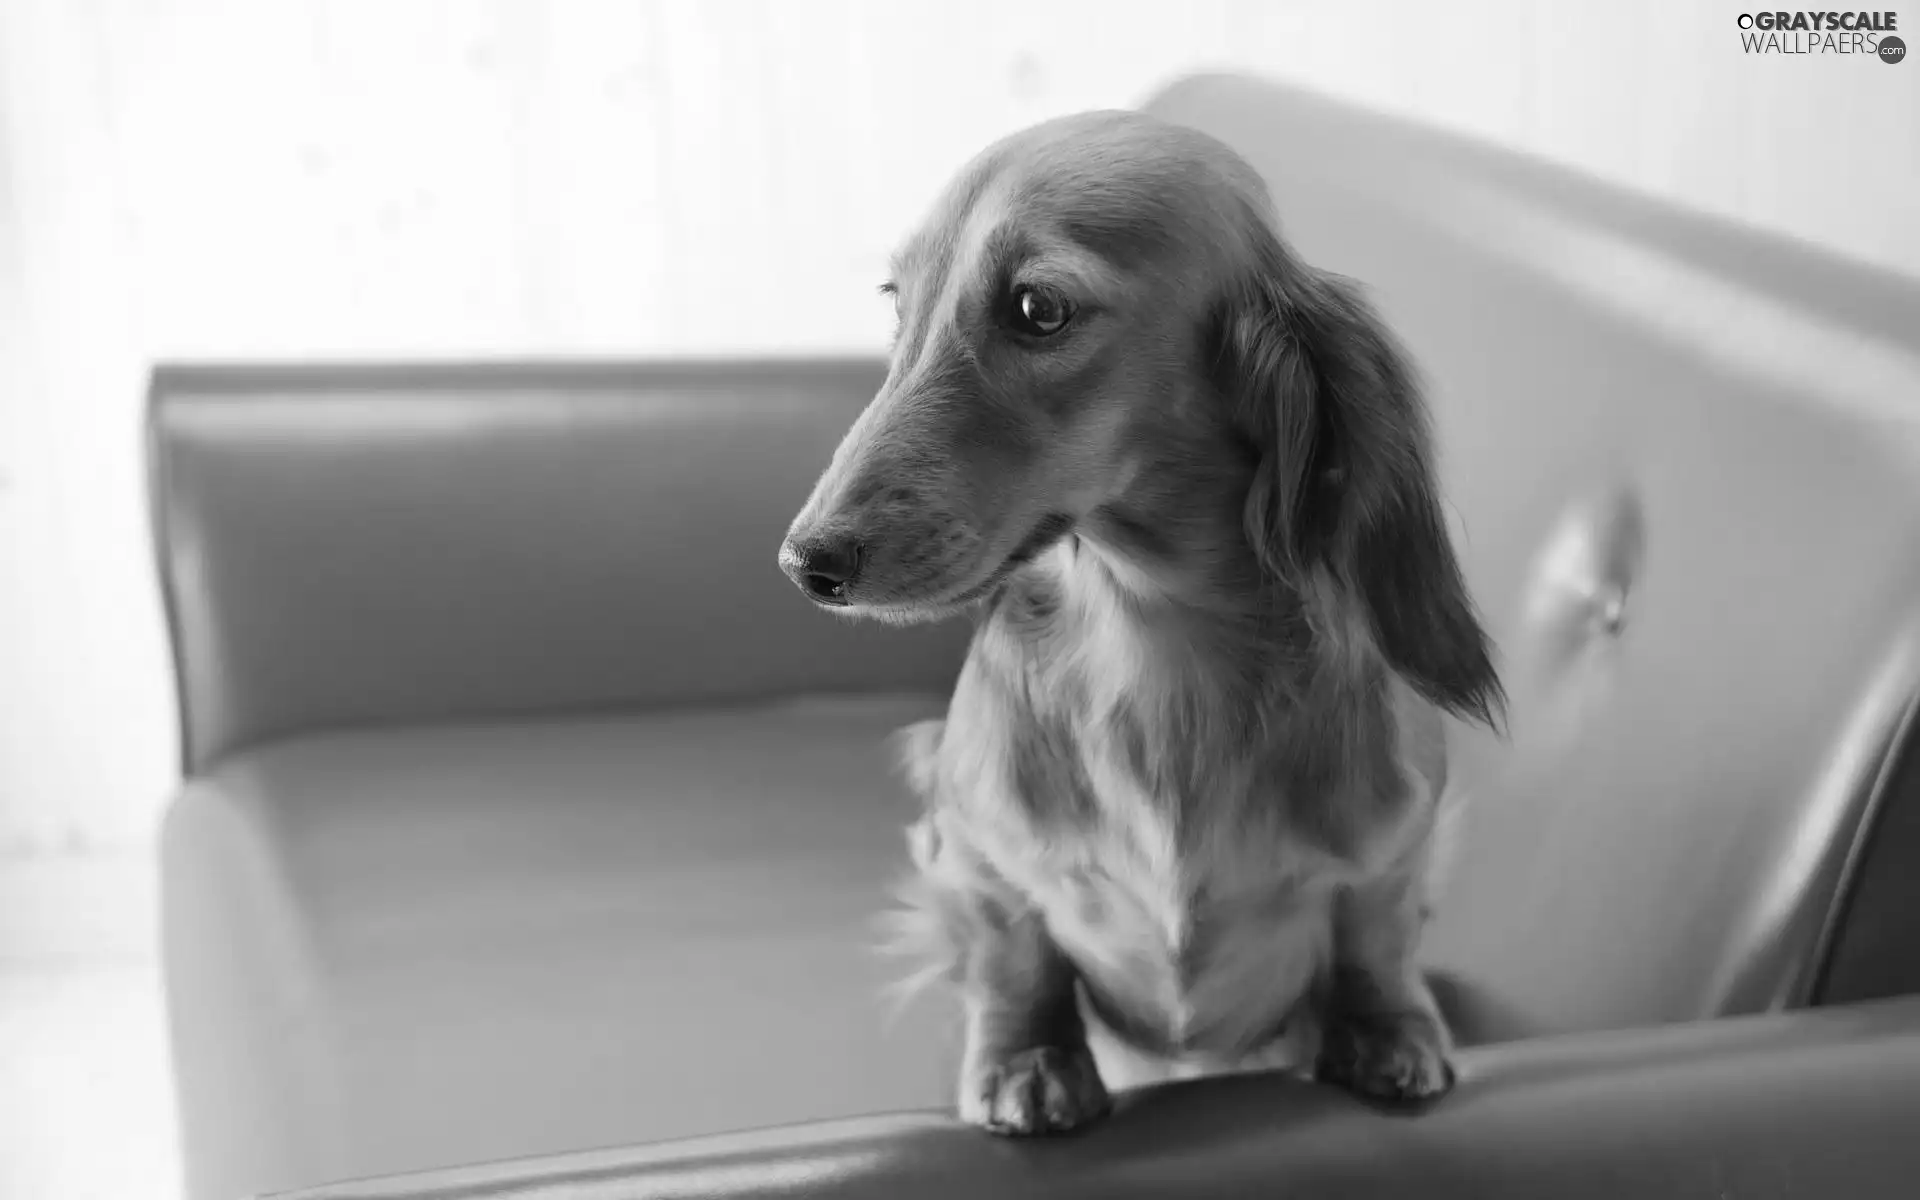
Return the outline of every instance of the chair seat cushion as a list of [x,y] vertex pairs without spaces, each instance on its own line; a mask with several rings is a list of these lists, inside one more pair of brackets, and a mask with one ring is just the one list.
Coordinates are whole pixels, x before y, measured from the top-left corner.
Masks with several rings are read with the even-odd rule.
[[171,811],[164,840],[164,937],[193,1196],[234,1195],[380,1173],[946,1103],[955,1038],[936,1005],[920,1005],[891,1020],[883,989],[897,968],[873,952],[873,920],[906,862],[902,831],[915,809],[888,760],[887,734],[939,711],[937,697],[865,696],[738,710],[309,737],[249,751],[188,786]]

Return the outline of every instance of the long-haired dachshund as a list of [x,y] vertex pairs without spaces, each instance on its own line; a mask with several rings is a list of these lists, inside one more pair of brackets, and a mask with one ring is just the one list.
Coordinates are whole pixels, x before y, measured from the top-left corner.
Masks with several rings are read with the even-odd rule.
[[1068,1130],[1101,1116],[1111,1101],[1090,1041],[1202,1070],[1283,1062],[1380,1099],[1431,1099],[1453,1085],[1449,1034],[1414,959],[1427,911],[1430,850],[1445,772],[1442,712],[1493,725],[1505,700],[1437,502],[1427,409],[1405,354],[1352,284],[1304,264],[1281,238],[1263,180],[1218,140],[1138,114],[1102,111],[1048,122],[998,142],[967,166],[893,264],[898,327],[886,383],[845,437],[782,545],[781,566],[818,605],[901,623],[976,611],[979,623],[946,718],[903,731],[908,773],[927,806],[910,839],[915,863],[904,927],[930,969],[956,982],[967,1014],[958,1108],[965,1121],[1009,1135]]

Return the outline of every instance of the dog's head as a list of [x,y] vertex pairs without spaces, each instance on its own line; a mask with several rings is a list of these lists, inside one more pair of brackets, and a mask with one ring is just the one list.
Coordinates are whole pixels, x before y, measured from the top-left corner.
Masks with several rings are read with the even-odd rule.
[[1174,558],[1210,496],[1224,495],[1231,530],[1267,580],[1303,600],[1317,630],[1369,646],[1440,705],[1488,719],[1500,693],[1437,503],[1425,406],[1408,363],[1384,325],[1350,284],[1303,265],[1281,239],[1264,184],[1250,166],[1216,139],[1139,114],[1101,111],[1047,122],[993,145],[963,171],[898,256],[888,285],[899,320],[887,381],[839,446],[781,547],[781,565],[814,601],[848,613],[901,621],[942,618],[984,597],[1058,539],[1076,532],[1126,559]]

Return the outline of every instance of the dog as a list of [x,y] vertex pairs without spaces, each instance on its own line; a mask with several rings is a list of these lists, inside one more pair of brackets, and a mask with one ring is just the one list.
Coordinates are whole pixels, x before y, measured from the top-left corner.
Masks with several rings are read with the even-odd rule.
[[1384,1101],[1430,1101],[1454,1086],[1450,1034],[1415,960],[1429,905],[1429,859],[1447,768],[1442,724],[1448,716],[1496,726],[1506,699],[1439,507],[1428,411],[1409,358],[1353,283],[1304,264],[1282,237],[1267,186],[1249,164],[1215,138],[1135,112],[1092,112],[1049,121],[995,143],[964,168],[892,263],[897,327],[885,383],[842,440],[784,539],[778,562],[809,599],[838,613],[904,624],[971,613],[978,623],[945,717],[903,731],[904,774],[923,799],[899,931],[931,977],[951,980],[965,1012],[957,1112],[966,1122],[1007,1136],[1069,1132],[1110,1112],[1112,1088],[1094,1043],[1188,1071],[1274,1063]]

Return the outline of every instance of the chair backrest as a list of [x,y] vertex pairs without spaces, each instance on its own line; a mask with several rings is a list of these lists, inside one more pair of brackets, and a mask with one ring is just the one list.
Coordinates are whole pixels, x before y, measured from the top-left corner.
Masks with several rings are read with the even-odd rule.
[[1429,952],[1468,1039],[1679,1020],[1804,1003],[1831,933],[1830,923],[1920,682],[1920,287],[1768,237],[1665,208],[1560,170],[1264,83],[1201,77],[1160,94],[1149,110],[1216,135],[1246,155],[1269,181],[1288,234],[1309,261],[1365,282],[1429,376],[1452,506],[1469,575],[1498,642],[1514,708],[1507,742],[1465,733],[1457,750],[1464,806]]
[[779,540],[838,441],[885,376],[879,361],[163,367],[154,375],[149,422],[156,541],[178,677],[186,770],[198,773],[219,757],[265,740],[348,726],[499,719],[580,710],[760,699],[807,691],[936,690],[951,686],[965,644],[964,625],[898,630],[825,618],[794,591],[775,566]]

